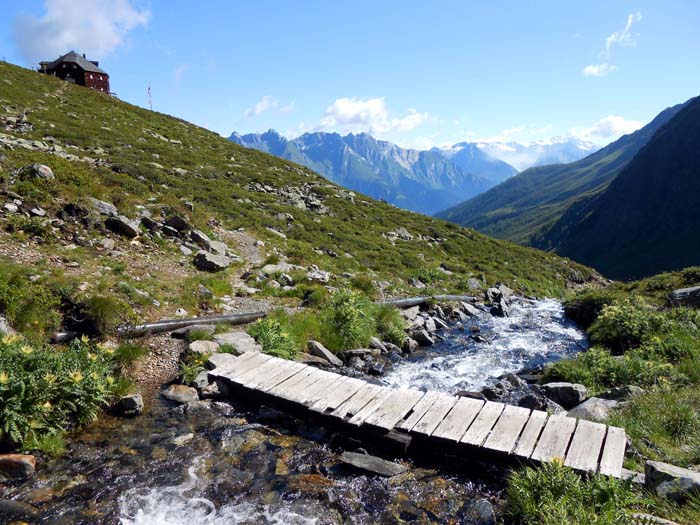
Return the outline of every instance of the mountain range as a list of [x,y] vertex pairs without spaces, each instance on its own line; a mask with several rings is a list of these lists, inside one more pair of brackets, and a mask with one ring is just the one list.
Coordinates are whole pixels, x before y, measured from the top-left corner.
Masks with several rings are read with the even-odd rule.
[[366,133],[342,135],[322,132],[307,133],[289,141],[273,129],[261,134],[232,134],[229,139],[243,146],[260,150],[307,166],[332,181],[375,198],[383,199],[399,207],[427,214],[432,214],[479,194],[516,174],[518,170],[502,159],[512,157],[520,167],[555,160],[562,162],[574,161],[598,147],[576,139],[554,139],[526,145],[515,143],[479,143],[461,142],[447,148],[433,148],[429,150],[404,149],[390,142],[377,139]]
[[[637,131],[621,138],[602,149],[574,163],[530,168],[471,200],[437,214],[438,216],[498,237],[569,256],[580,262],[591,265],[608,276],[616,278],[631,278],[700,263],[696,248],[678,252],[695,232],[687,209],[696,210],[687,200],[693,185],[700,182],[696,157],[700,147],[700,140],[692,141],[697,133],[698,120],[693,128],[692,115],[697,115],[698,98],[664,110],[649,124]],[[665,255],[658,251],[650,246],[665,246]]]

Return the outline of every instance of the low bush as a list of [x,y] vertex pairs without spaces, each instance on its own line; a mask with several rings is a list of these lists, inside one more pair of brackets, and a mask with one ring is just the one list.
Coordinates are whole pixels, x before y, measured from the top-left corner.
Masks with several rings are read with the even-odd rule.
[[603,345],[618,353],[638,346],[653,334],[664,330],[666,321],[663,315],[639,298],[632,297],[621,301],[617,301],[603,307],[599,315],[588,331],[593,343]]
[[84,330],[95,335],[113,333],[119,325],[127,321],[132,313],[131,308],[125,303],[118,298],[111,295],[94,295],[85,299],[80,305],[82,314],[86,316]]
[[0,442],[9,448],[30,449],[42,443],[49,445],[49,437],[92,421],[116,394],[119,384],[114,375],[118,366],[113,350],[93,343],[86,339],[77,339],[64,349],[41,346],[32,346],[17,335],[5,335],[0,340]]
[[342,291],[333,296],[329,306],[324,312],[322,330],[324,343],[333,351],[341,351],[353,348],[366,347],[369,343],[370,338],[375,334],[375,322],[372,315],[373,305],[367,297],[354,292]]
[[396,345],[401,345],[405,336],[405,331],[406,323],[398,308],[388,305],[379,305],[374,308],[373,314],[376,326],[376,332],[378,337],[384,341],[390,342]]
[[629,483],[613,478],[597,475],[584,479],[559,461],[543,464],[540,468],[528,467],[514,473],[509,477],[507,491],[507,512],[514,522],[525,525],[588,525],[592,524],[607,525],[621,525],[634,523],[630,510],[634,505],[639,503],[639,499],[632,490]]
[[269,317],[260,320],[255,323],[248,329],[248,333],[262,346],[263,352],[279,357],[287,359],[292,359],[296,354],[298,348],[298,344],[291,335],[287,326],[278,318]]

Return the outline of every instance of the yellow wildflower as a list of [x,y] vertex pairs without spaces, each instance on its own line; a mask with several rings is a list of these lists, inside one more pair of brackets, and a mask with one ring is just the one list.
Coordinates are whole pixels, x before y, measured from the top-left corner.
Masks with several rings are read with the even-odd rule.
[[564,465],[564,459],[560,457],[555,457],[551,459],[551,463],[559,467],[563,467]]
[[87,344],[91,341],[87,335],[82,335],[80,340],[81,340],[82,343]]
[[21,352],[26,355],[33,353],[33,348],[27,345],[25,345],[21,348]]
[[87,354],[88,359],[94,361],[98,358],[97,357],[96,355],[89,352]]
[[114,377],[110,376],[107,376],[106,381],[109,385],[113,385],[115,381]]
[[84,377],[80,371],[76,371],[69,374],[69,376],[73,382],[78,383],[82,381]]
[[51,402],[47,401],[42,405],[42,408],[47,410],[51,408],[52,408]]
[[6,345],[10,345],[18,341],[20,338],[18,335],[14,334],[6,334],[2,339],[2,343]]
[[48,373],[44,375],[44,379],[47,383],[52,384],[55,382],[56,377],[54,374]]
[[9,375],[5,372],[4,371],[0,371],[0,384],[6,384],[9,380]]

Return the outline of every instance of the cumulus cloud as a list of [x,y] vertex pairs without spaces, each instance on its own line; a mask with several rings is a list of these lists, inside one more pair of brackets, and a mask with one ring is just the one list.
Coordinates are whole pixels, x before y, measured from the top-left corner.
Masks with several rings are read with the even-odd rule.
[[618,68],[614,65],[610,63],[611,53],[614,46],[632,47],[636,45],[637,34],[632,32],[633,25],[642,19],[641,11],[629,14],[625,26],[622,30],[614,32],[607,37],[605,41],[605,46],[602,54],[605,60],[601,63],[589,65],[583,68],[582,72],[585,77],[603,77],[615,72]]
[[45,14],[40,17],[29,15],[20,15],[15,21],[13,29],[15,43],[22,57],[30,64],[43,60],[50,60],[71,50],[89,54],[91,58],[100,59],[108,55],[124,44],[127,34],[136,27],[146,25],[150,17],[148,9],[135,7],[129,0],[45,0]]
[[604,145],[616,140],[622,136],[633,132],[641,128],[644,124],[640,121],[628,120],[621,116],[611,115],[599,120],[588,127],[573,127],[570,131],[570,135],[579,139]]
[[277,100],[271,96],[265,95],[253,106],[245,110],[243,114],[244,118],[250,118],[258,115],[262,113],[278,106],[279,104]]
[[411,107],[405,116],[399,117],[391,117],[384,97],[363,99],[353,98],[340,98],[336,100],[326,109],[325,114],[317,127],[317,131],[335,131],[341,133],[368,132],[374,135],[383,135],[394,132],[400,133],[410,131],[418,127],[429,119],[428,113],[421,113]]
[[583,70],[583,75],[587,77],[601,77],[606,76],[613,72],[617,70],[617,66],[605,62],[598,64],[593,64],[586,66]]

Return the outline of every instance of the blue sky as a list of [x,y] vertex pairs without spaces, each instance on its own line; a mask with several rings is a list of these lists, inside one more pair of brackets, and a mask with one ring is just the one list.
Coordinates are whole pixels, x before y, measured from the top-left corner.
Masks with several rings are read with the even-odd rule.
[[291,137],[306,131],[368,132],[406,146],[425,147],[468,140],[512,140],[524,142],[569,134],[603,144],[646,123],[663,109],[700,93],[700,3],[695,0],[515,1],[292,1],[80,0],[0,0],[0,54],[8,61],[29,67],[72,49],[98,59],[110,74],[112,88],[122,100],[147,107],[147,84],[151,84],[154,109],[183,118],[225,135],[274,128]]

